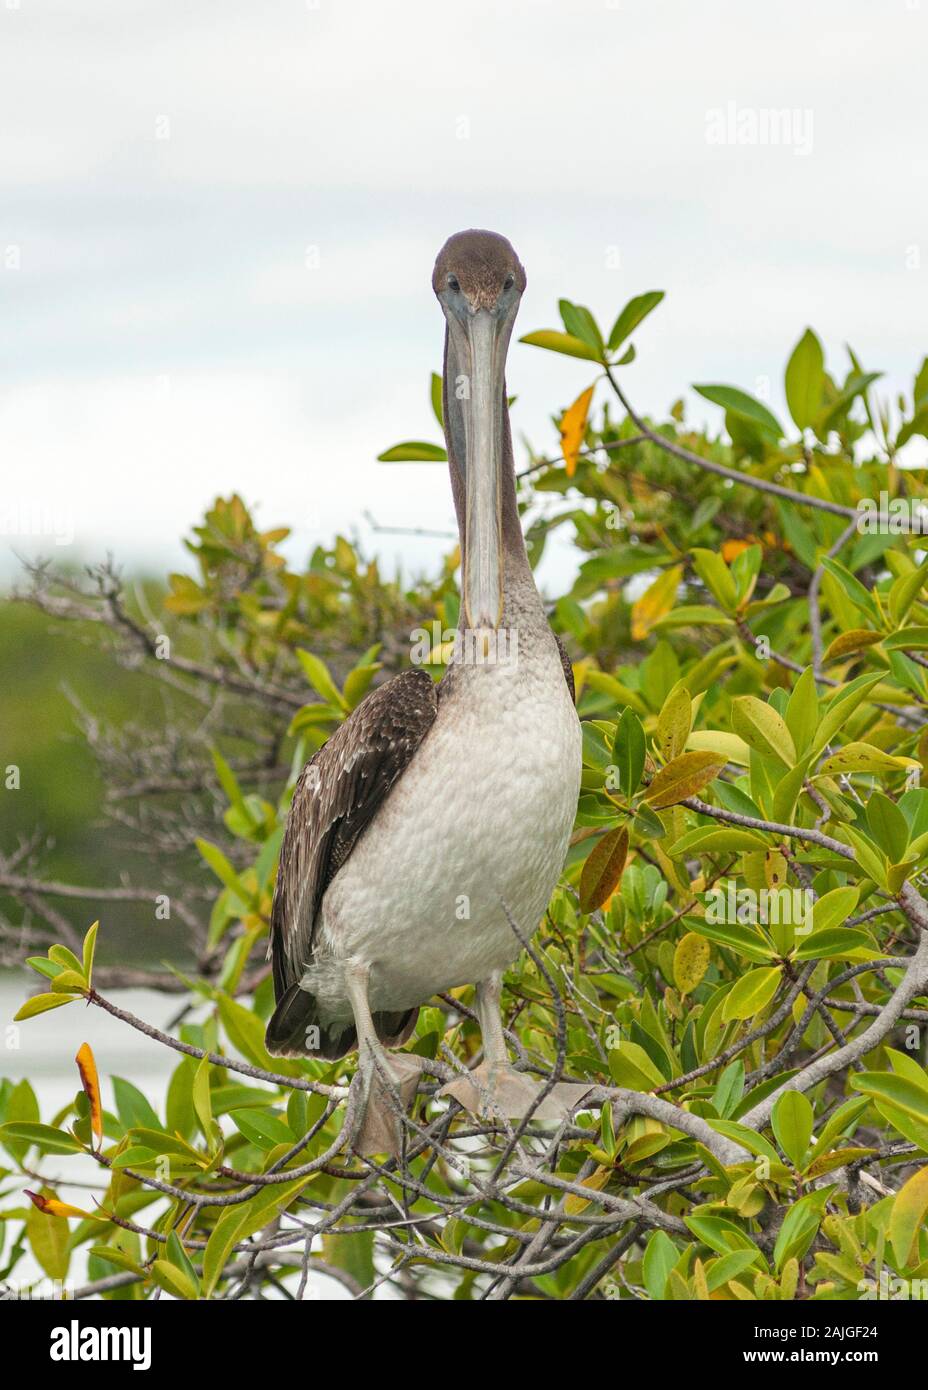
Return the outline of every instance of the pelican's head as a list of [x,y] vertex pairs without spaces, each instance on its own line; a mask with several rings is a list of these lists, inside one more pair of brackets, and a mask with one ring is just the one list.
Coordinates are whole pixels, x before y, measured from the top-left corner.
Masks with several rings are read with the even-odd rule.
[[450,457],[462,476],[464,501],[462,594],[467,627],[474,630],[498,628],[503,606],[502,479],[506,409],[505,362],[512,329],[526,281],[525,272],[508,240],[493,232],[470,229],[450,237],[437,257],[431,281],[447,322],[444,395],[446,432]]

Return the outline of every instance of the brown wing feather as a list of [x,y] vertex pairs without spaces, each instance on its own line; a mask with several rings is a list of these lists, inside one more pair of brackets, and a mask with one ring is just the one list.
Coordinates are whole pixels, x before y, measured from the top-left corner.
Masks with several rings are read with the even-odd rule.
[[284,993],[299,980],[312,955],[317,916],[325,891],[409,763],[436,717],[438,697],[436,685],[424,670],[407,670],[368,695],[303,769],[295,789],[281,847],[280,863],[272,908],[269,953],[272,957],[276,1000],[280,1001]]
[[557,634],[553,634],[556,642],[565,678],[571,697],[573,703],[576,704],[575,684],[572,666],[569,656],[561,640]]

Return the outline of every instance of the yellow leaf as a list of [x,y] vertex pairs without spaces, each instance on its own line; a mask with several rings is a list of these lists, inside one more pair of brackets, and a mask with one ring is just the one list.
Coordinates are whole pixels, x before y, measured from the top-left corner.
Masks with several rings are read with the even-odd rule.
[[107,1218],[97,1213],[93,1213],[61,1201],[56,1198],[35,1193],[26,1188],[25,1193],[39,1211],[48,1216],[55,1217],[105,1220]]
[[889,1225],[889,1233],[897,1261],[901,1266],[914,1263],[918,1252],[918,1237],[928,1211],[928,1167],[923,1167],[910,1178],[898,1192],[894,1200]]
[[876,644],[883,640],[886,634],[868,629],[853,629],[841,633],[831,642],[824,655],[824,661],[835,660]]
[[787,862],[781,851],[771,850],[765,854],[765,874],[766,886],[771,889],[778,889],[786,882],[787,874]]
[[721,548],[721,555],[723,560],[729,565],[744,551],[750,548],[751,542],[747,540],[739,539],[731,539],[723,542]]
[[[599,1191],[603,1189],[611,1176],[611,1169],[600,1166],[580,1185],[595,1191]],[[584,1210],[589,1204],[589,1199],[581,1198],[579,1194],[569,1193],[565,1201],[565,1211],[567,1215],[575,1215]]]
[[665,700],[658,717],[657,730],[657,744],[663,757],[668,760],[672,759],[683,752],[690,732],[692,716],[692,701],[690,693],[682,683],[677,683],[670,692]]
[[632,606],[631,613],[631,635],[634,641],[644,640],[657,622],[671,611],[676,600],[677,593],[683,574],[683,566],[675,566],[663,571]]
[[855,772],[890,773],[905,769],[912,764],[912,760],[891,755],[876,747],[863,742],[850,742],[822,763],[818,770],[818,774],[827,776]]
[[694,751],[683,753],[673,759],[656,773],[643,797],[653,809],[661,809],[672,806],[697,793],[716,777],[725,765],[725,759],[713,751]]
[[572,478],[575,472],[579,453],[585,432],[589,408],[595,387],[590,385],[564,413],[560,422],[561,446],[567,476]]
[[690,932],[683,936],[677,944],[673,959],[674,982],[682,995],[688,994],[699,985],[707,970],[710,958],[710,942],[696,933]]
[[92,1130],[98,1141],[102,1143],[103,1133],[103,1117],[98,1074],[92,1050],[89,1044],[85,1042],[79,1049],[75,1059],[79,1070],[82,1086],[89,1103]]

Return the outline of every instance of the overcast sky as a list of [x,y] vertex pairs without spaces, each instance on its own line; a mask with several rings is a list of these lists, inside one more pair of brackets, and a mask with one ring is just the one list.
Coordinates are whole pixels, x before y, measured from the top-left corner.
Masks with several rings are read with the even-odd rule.
[[[0,574],[12,573],[11,547],[90,558],[109,550],[131,567],[183,564],[179,540],[217,492],[240,491],[265,525],[291,523],[293,560],[339,529],[414,569],[433,558],[443,543],[372,535],[365,511],[383,525],[448,528],[453,513],[442,467],[377,465],[376,453],[402,438],[437,438],[428,402],[429,372],[440,369],[442,321],[429,284],[434,255],[448,233],[473,225],[497,229],[514,241],[529,274],[518,331],[556,325],[559,295],[588,304],[606,325],[630,295],[660,287],[668,298],[636,338],[639,354],[625,381],[640,407],[662,411],[693,381],[726,381],[759,392],[768,378],[774,409],[782,410],[782,364],[807,323],[824,338],[830,367],[844,374],[848,341],[869,370],[884,369],[891,392],[907,387],[928,346],[924,259],[928,253],[924,100],[928,0],[785,0],[762,6],[737,0],[468,0],[84,0],[0,0],[0,467],[7,518],[40,508],[46,537],[0,537]],[[557,439],[549,418],[590,382],[590,366],[515,344],[509,363],[515,430],[552,449]],[[691,397],[697,418],[718,419],[712,407]],[[790,115],[768,129],[769,111]]]

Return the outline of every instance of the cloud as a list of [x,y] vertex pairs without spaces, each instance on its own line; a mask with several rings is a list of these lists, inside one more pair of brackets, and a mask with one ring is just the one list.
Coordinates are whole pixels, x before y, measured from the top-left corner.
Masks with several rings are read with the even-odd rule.
[[[365,532],[365,508],[383,523],[445,528],[452,515],[442,469],[390,471],[372,462],[382,447],[404,437],[434,437],[427,378],[440,364],[442,324],[428,283],[433,256],[447,233],[464,225],[494,225],[512,237],[530,273],[521,330],[553,324],[559,294],[591,304],[607,324],[629,296],[654,287],[668,297],[641,335],[628,386],[641,407],[660,412],[694,380],[770,381],[774,408],[781,408],[784,358],[808,322],[821,334],[836,368],[849,341],[868,366],[887,370],[886,394],[908,386],[924,351],[922,245],[920,67],[926,12],[864,0],[816,9],[796,0],[769,12],[723,0],[708,9],[678,0],[526,0],[510,5],[334,0],[154,6],[141,0],[25,0],[19,10],[0,9],[0,267],[7,247],[16,248],[20,270],[0,269],[0,445],[22,488],[71,500],[81,549],[181,562],[176,539],[216,492],[238,487],[269,522],[300,517],[306,544],[318,532],[356,529],[387,556],[433,557],[441,542],[397,542]],[[557,443],[549,417],[589,382],[585,366],[516,345],[509,367],[517,424],[540,447]],[[813,112],[811,154],[780,146],[707,143],[706,112],[733,102],[740,110]]]

